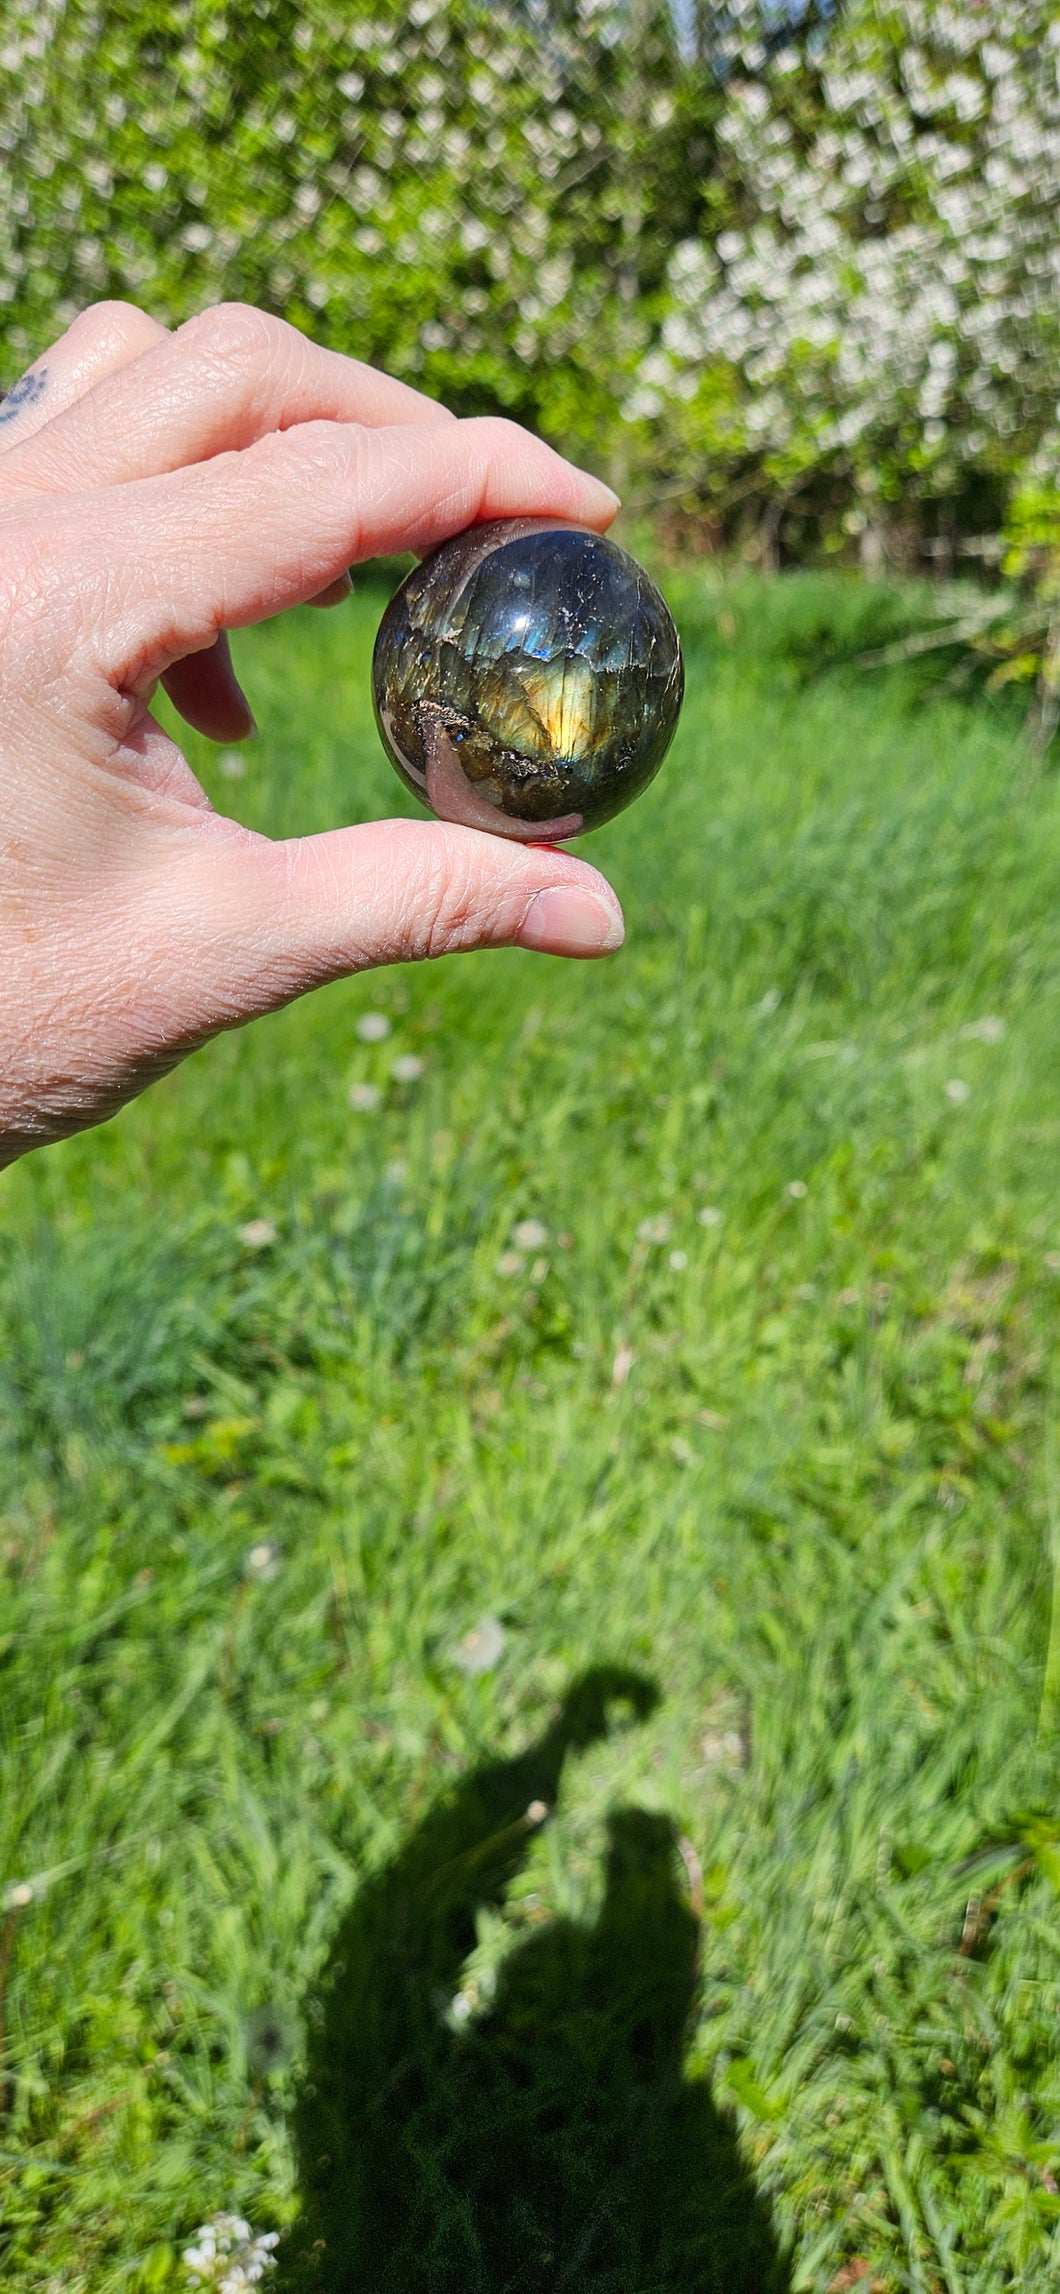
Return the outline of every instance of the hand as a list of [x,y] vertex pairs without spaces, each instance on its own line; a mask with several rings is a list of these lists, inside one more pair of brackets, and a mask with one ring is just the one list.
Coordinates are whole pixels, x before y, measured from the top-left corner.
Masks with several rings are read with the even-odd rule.
[[433,822],[390,821],[277,844],[219,816],[148,706],[160,680],[187,721],[215,739],[238,739],[253,728],[222,634],[302,602],[344,595],[349,563],[382,551],[425,549],[481,517],[553,513],[605,528],[615,497],[515,426],[495,419],[460,422],[404,385],[312,344],[285,324],[241,305],[216,308],[171,333],[128,305],[104,304],[86,312],[0,404],[0,958],[0,1162],[106,1118],[194,1047],[334,977],[385,962],[503,943],[586,957],[621,944],[621,911],[599,874],[571,856]]

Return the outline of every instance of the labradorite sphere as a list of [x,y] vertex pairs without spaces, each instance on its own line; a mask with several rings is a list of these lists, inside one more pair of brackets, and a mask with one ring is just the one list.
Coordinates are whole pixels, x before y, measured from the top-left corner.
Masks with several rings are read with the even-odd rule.
[[485,522],[443,544],[407,576],[384,615],[375,646],[372,689],[383,743],[402,780],[437,816],[524,841],[558,841],[600,826],[638,796],[656,774],[673,737],[683,697],[683,671],[677,631],[660,592],[632,557],[608,538],[561,520],[526,518]]

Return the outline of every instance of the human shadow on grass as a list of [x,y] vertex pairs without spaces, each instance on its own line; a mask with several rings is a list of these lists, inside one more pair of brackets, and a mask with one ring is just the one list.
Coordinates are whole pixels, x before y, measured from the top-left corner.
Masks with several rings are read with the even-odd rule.
[[683,2076],[683,2054],[698,2003],[698,1923],[687,1901],[672,1823],[635,1807],[611,1815],[604,1901],[595,1923],[558,1918],[510,1951],[488,2009],[457,2030],[445,2014],[476,1936],[475,1912],[501,1904],[557,1794],[566,1757],[604,1734],[617,1704],[644,1718],[658,1699],[651,1683],[635,1673],[600,1667],[574,1685],[553,1725],[521,1755],[481,1767],[431,1810],[390,1865],[363,1885],[339,1930],[310,2016],[308,2066],[294,2121],[303,2210],[282,2251],[274,2294],[313,2287],[332,2294],[660,2294],[783,2294],[789,2283],[767,2216],[737,2151],[733,2124],[704,2082]]

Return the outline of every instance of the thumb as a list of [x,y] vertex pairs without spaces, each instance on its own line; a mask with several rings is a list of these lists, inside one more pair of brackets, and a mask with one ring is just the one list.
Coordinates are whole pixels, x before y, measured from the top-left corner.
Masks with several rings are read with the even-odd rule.
[[618,899],[597,871],[571,855],[550,847],[518,845],[458,825],[400,820],[372,823],[277,845],[210,816],[200,817],[193,854],[172,855],[156,916],[194,1006],[196,1032],[236,1026],[326,981],[370,967],[489,946],[514,945],[558,955],[596,958],[620,947],[625,933]]

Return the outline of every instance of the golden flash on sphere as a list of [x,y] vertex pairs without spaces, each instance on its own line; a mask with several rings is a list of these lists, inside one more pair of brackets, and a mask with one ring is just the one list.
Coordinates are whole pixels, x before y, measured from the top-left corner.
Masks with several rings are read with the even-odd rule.
[[523,518],[485,522],[443,544],[409,574],[391,601],[380,625],[373,662],[373,694],[382,743],[406,786],[439,817],[524,841],[560,841],[597,827],[623,809],[654,777],[672,740],[683,698],[683,669],[677,630],[660,592],[633,558],[607,537],[560,520]]

